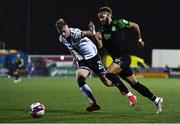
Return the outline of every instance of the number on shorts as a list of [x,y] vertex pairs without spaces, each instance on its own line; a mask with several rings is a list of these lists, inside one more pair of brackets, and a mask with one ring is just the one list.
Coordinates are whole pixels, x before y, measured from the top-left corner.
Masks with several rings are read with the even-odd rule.
[[98,61],[97,62],[99,71],[100,69],[104,69],[104,66],[102,61],[100,60]]

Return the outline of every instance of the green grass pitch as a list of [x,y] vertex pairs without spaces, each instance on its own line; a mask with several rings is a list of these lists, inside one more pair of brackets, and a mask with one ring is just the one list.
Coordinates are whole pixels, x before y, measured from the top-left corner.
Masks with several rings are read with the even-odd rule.
[[[156,108],[154,104],[146,98],[142,96],[134,90],[126,83],[125,83],[129,90],[133,92],[137,97],[138,103],[134,107],[130,107],[127,97],[120,95],[119,91],[115,87],[108,88],[103,85],[98,78],[88,78],[87,82],[91,88],[97,100],[101,105],[101,110],[96,112],[86,112],[85,109],[88,105],[87,99],[83,96],[79,89],[78,85],[76,84],[75,77],[52,77],[30,78],[24,78],[21,82],[17,84],[13,83],[13,78],[4,78],[0,77],[0,122],[3,123],[63,123],[133,123],[180,123],[180,79],[140,78],[139,81],[149,88],[152,92],[159,96],[163,96],[164,100],[163,108],[163,112],[158,115],[155,114]],[[44,104],[46,108],[45,114],[42,118],[36,119],[32,118],[29,114],[28,110],[31,103],[40,102]]]

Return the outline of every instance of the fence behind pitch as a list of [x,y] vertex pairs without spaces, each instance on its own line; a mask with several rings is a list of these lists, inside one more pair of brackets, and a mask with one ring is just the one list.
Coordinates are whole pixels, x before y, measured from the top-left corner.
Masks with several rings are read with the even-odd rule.
[[32,74],[34,76],[74,76],[75,74],[75,67],[73,67],[73,56],[71,55],[29,55],[29,59],[32,63],[34,68]]

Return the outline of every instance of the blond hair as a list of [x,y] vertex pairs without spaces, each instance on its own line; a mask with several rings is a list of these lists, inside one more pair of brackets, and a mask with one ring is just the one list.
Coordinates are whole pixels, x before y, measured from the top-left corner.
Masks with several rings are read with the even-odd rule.
[[61,30],[65,25],[66,25],[68,24],[64,21],[65,20],[61,18],[57,21],[56,21],[55,25],[57,29]]
[[112,11],[110,7],[106,6],[102,7],[98,10],[98,13],[103,12],[109,12],[112,16]]

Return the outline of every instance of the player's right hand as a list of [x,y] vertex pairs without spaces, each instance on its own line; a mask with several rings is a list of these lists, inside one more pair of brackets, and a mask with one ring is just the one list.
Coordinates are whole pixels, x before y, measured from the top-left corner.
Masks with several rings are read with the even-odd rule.
[[93,33],[93,34],[97,33],[95,31],[95,26],[92,20],[91,19],[88,25],[88,27]]
[[73,61],[72,66],[76,68],[78,67],[78,63],[76,59],[73,59]]
[[143,39],[139,39],[137,42],[137,43],[139,47],[139,48],[143,48],[145,44],[144,43],[142,40]]

